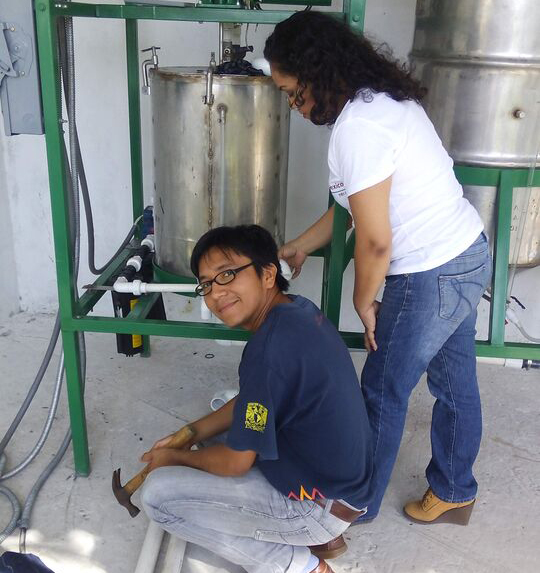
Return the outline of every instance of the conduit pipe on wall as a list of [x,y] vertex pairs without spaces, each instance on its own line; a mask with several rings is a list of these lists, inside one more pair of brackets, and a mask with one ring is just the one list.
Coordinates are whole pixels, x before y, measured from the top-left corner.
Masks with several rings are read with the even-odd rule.
[[507,307],[505,315],[506,319],[516,327],[523,336],[532,342],[536,343],[540,343],[540,338],[532,336],[526,331],[518,317],[516,312],[511,308]]
[[540,360],[520,359],[510,359],[490,357],[477,357],[477,362],[508,367],[518,369],[536,369],[540,368]]
[[[510,323],[514,325],[525,338],[534,343],[540,343],[540,338],[535,337],[528,333],[522,324],[517,314],[514,309],[509,306],[513,299],[523,310],[525,307],[516,297],[512,296],[506,299],[506,304],[505,315],[506,323]],[[491,295],[486,292],[481,296],[491,304]]]
[[526,363],[528,361],[521,359],[510,359],[490,357],[477,357],[477,362],[482,363],[501,366],[517,369],[527,368]]

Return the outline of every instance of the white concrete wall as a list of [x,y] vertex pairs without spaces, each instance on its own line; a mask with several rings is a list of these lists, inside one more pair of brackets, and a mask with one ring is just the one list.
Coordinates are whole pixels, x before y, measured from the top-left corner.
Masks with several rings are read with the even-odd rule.
[[[125,46],[123,21],[75,20],[77,81],[77,109],[79,134],[93,203],[96,234],[96,264],[101,266],[126,233],[131,223],[127,99],[125,64]],[[0,299],[12,308],[34,311],[53,310],[57,303],[44,138],[39,136],[5,137],[0,128],[0,151],[4,152],[0,165],[0,199],[7,199],[13,235],[13,247],[2,245],[0,253],[16,271],[16,277],[7,278],[3,272],[0,281]],[[312,125],[293,113],[291,128],[286,238],[292,238],[313,222],[327,206],[327,185],[326,148],[329,136],[329,129]],[[161,46],[160,65],[203,65],[208,61],[210,50],[217,51],[217,24],[154,22],[140,23],[139,41],[141,49],[153,44]],[[413,39],[415,0],[369,0],[366,15],[366,32],[370,38],[388,43],[399,58],[406,58]],[[518,274],[514,291],[528,307],[528,327],[540,336],[540,295],[539,291],[540,269],[533,269]],[[142,95],[142,111],[145,196],[150,203],[153,188],[150,99]],[[320,294],[320,261],[311,260],[292,289],[318,301]],[[349,331],[360,326],[351,305],[352,274],[349,268],[345,282],[341,327]],[[270,33],[271,27],[250,25],[249,42],[255,46],[254,58],[261,55],[265,37]],[[86,269],[86,240],[83,235],[80,284],[88,282],[93,278]],[[111,313],[108,297],[95,309],[101,313]],[[486,306],[481,307],[480,333],[485,331]],[[187,312],[190,306],[177,297]]]
[[10,207],[11,202],[8,192],[8,187],[7,183],[8,177],[6,167],[9,161],[4,139],[0,139],[0,205],[2,205],[3,217],[3,240],[0,241],[0,259],[2,267],[0,273],[0,325],[11,313],[15,312],[19,309],[17,279],[17,269],[15,264],[15,260],[13,244],[12,215]]

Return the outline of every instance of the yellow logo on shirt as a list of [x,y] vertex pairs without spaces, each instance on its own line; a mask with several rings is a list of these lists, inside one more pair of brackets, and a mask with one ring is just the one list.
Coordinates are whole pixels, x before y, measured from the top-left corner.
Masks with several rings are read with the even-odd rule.
[[254,431],[263,432],[266,426],[267,421],[268,409],[261,404],[257,403],[248,403],[247,405],[245,423],[245,427]]

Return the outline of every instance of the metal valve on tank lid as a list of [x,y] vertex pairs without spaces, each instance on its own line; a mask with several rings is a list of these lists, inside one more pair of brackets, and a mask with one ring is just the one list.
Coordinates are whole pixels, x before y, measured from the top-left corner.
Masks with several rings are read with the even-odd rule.
[[155,46],[150,46],[152,47],[142,50],[142,54],[151,51],[152,55],[150,59],[144,60],[142,64],[143,78],[143,85],[142,92],[147,95],[151,95],[151,91],[149,77],[149,68],[157,69],[159,64],[159,59],[156,51],[162,48]]

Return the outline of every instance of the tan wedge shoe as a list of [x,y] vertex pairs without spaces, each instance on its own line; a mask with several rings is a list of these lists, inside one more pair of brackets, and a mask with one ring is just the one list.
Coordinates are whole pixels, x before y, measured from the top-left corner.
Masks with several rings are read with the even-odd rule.
[[475,500],[457,503],[446,502],[438,498],[429,487],[421,501],[416,501],[406,504],[403,510],[406,516],[414,522],[423,524],[436,523],[449,523],[461,525],[467,525],[471,515]]

